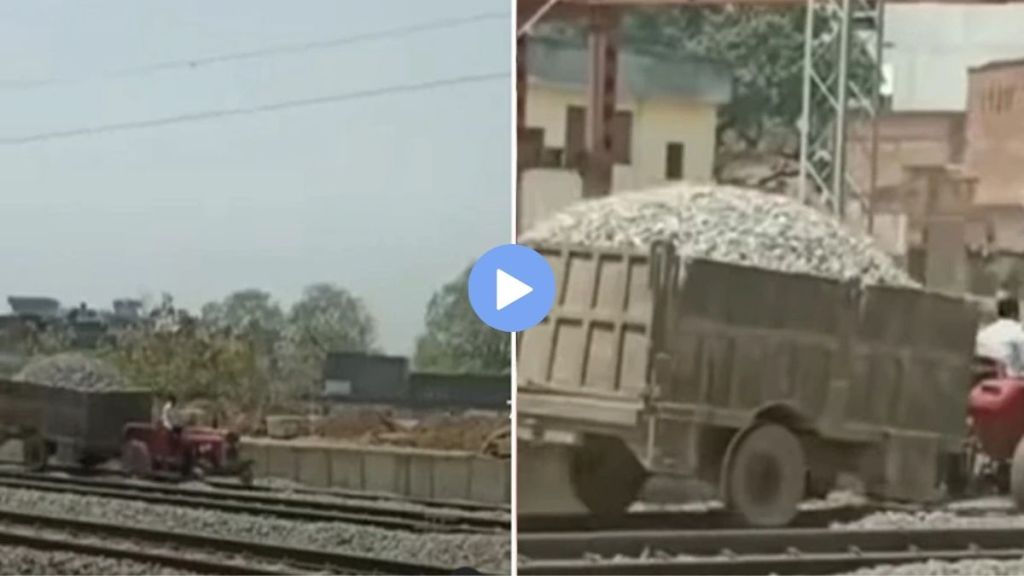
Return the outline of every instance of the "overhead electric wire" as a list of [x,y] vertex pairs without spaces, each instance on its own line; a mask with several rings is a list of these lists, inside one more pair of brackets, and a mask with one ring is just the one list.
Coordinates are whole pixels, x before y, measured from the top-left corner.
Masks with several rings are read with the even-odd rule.
[[459,85],[481,83],[499,79],[511,79],[509,72],[457,76],[416,83],[401,84],[307,98],[280,101],[253,106],[201,111],[154,119],[120,122],[87,127],[0,138],[0,146],[18,146],[52,140],[64,139],[116,132],[139,130],[188,123],[195,123],[230,117],[260,114],[354,100],[362,100],[391,95],[420,92]]
[[230,52],[209,56],[168,60],[145,65],[125,68],[77,78],[55,78],[35,80],[0,80],[0,90],[23,90],[47,86],[108,79],[119,79],[143,76],[176,69],[192,69],[210,65],[319,50],[324,50],[371,41],[432,31],[449,29],[490,20],[509,19],[511,15],[507,12],[489,12],[466,16],[456,17],[438,20],[323,40],[298,43],[282,44],[244,51]]

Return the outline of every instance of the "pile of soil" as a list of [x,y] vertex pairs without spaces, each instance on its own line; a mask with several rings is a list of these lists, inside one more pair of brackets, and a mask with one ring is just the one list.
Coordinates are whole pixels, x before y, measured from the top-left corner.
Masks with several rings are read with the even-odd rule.
[[405,421],[398,419],[390,410],[366,408],[349,410],[319,419],[314,428],[314,434],[321,437],[374,445],[398,446],[438,450],[488,452],[488,446],[499,454],[504,451],[500,446],[503,441],[502,432],[508,428],[509,421],[507,416],[489,415],[432,415],[417,420]]

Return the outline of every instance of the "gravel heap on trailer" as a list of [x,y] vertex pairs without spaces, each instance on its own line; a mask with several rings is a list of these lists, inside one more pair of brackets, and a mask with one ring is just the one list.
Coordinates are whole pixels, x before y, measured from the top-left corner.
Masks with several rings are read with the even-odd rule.
[[853,233],[834,218],[786,197],[729,186],[684,183],[648,190],[615,194],[606,198],[577,203],[520,236],[520,241],[581,245],[594,248],[629,248],[646,250],[655,240],[671,240],[683,259],[702,258],[793,273],[804,273],[836,279],[855,279],[865,284],[879,284],[910,287],[918,285],[866,236]]
[[74,554],[61,551],[43,551],[25,547],[2,545],[0,549],[0,575],[50,575],[54,574],[71,575],[106,574],[131,575],[168,575],[189,573],[154,565],[94,556]]
[[91,392],[122,390],[128,388],[127,383],[114,367],[101,360],[77,353],[64,353],[33,360],[14,376],[15,380],[31,382],[47,386]]

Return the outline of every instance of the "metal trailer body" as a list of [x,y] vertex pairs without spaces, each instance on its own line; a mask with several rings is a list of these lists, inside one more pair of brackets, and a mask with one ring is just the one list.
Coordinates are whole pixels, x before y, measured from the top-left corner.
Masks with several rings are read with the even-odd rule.
[[150,393],[143,391],[84,391],[46,386],[34,383],[0,379],[0,428],[4,433],[2,442],[15,438],[32,443],[44,441],[47,455],[54,455],[63,463],[90,466],[117,457],[121,449],[125,425],[131,422],[145,422],[150,420],[152,400]]
[[[650,253],[536,245],[554,269],[558,290],[555,305],[545,322],[519,334],[517,412],[519,423],[521,504],[531,509],[530,477],[537,478],[550,506],[552,479],[569,477],[573,494],[594,513],[615,513],[627,508],[651,474],[675,481],[694,477],[716,487],[728,506],[738,507],[748,524],[787,524],[800,498],[828,489],[840,471],[858,475],[870,496],[922,502],[942,497],[941,486],[962,455],[976,313],[964,300],[912,289],[858,286],[821,278],[699,260],[689,262],[681,274],[677,254],[667,245],[657,245]],[[559,446],[568,459],[565,473],[545,473],[541,450]]]

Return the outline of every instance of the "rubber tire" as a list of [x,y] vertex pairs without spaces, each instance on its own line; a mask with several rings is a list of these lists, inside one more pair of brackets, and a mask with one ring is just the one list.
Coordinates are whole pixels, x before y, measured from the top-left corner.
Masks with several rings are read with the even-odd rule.
[[774,423],[764,423],[755,425],[736,434],[730,442],[723,465],[720,491],[727,507],[744,524],[757,527],[776,527],[788,525],[797,514],[797,506],[805,495],[807,474],[806,458],[799,439],[785,427]]
[[35,472],[42,471],[46,467],[49,454],[45,439],[41,436],[30,436],[22,440],[23,464],[27,470]]
[[130,440],[123,445],[121,459],[122,469],[129,477],[144,478],[152,475],[153,468],[151,455],[147,445],[143,442],[139,440]]
[[616,438],[593,437],[589,439],[582,447],[574,451],[570,465],[570,477],[573,489],[577,497],[595,517],[614,518],[625,513],[636,498],[647,479],[647,474],[634,455],[622,441]]
[[1024,437],[1018,443],[1015,449],[1012,461],[1010,465],[1010,494],[1016,507],[1020,511],[1024,511]]

